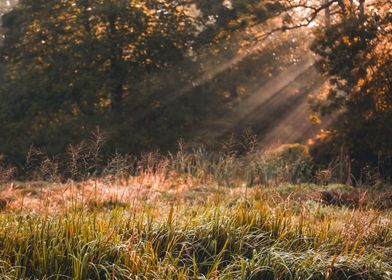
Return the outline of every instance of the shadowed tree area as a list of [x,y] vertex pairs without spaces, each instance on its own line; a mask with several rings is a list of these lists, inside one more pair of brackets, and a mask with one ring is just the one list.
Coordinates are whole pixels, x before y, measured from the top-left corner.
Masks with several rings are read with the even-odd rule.
[[326,162],[343,150],[355,160],[358,167],[369,164],[376,166],[382,161],[385,175],[391,173],[391,60],[391,5],[389,1],[342,1],[338,0],[310,1],[284,1],[252,0],[204,1],[180,0],[176,1],[74,0],[66,1],[22,0],[9,12],[11,2],[1,7],[6,13],[1,20],[4,36],[1,52],[3,67],[2,73],[0,127],[0,152],[7,154],[11,161],[20,162],[31,146],[42,148],[52,155],[64,152],[68,144],[77,143],[98,131],[106,137],[104,152],[139,153],[155,149],[166,151],[175,148],[178,139],[183,139],[188,146],[205,145],[212,147],[236,134],[251,130],[257,135],[261,146],[270,146],[278,143],[307,142],[313,143],[315,153],[321,162]]
[[[230,9],[221,5],[214,7],[207,3],[190,3],[151,1],[21,1],[15,9],[4,17],[6,32],[2,56],[7,66],[7,84],[3,87],[2,102],[3,106],[2,145],[8,153],[16,155],[25,152],[31,144],[44,148],[53,154],[63,151],[68,144],[77,142],[87,137],[98,128],[106,134],[108,150],[132,152],[156,148],[167,149],[174,145],[177,139],[186,136],[186,131],[206,114],[210,114],[218,105],[228,103],[223,96],[194,85],[195,79],[206,72],[202,67],[205,57],[211,58],[213,52],[221,52],[233,43],[239,45],[238,40],[230,38],[233,32],[246,27],[241,19],[254,10],[246,2]],[[253,8],[265,10],[265,15],[259,18],[260,23],[276,13],[280,6],[268,5]],[[240,48],[234,45],[225,55],[230,56]]]

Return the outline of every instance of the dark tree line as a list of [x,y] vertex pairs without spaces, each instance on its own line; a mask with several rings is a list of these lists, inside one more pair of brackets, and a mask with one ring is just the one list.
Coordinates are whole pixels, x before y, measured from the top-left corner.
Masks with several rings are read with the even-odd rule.
[[[3,16],[2,26],[5,37],[1,51],[2,62],[5,66],[0,97],[0,151],[18,162],[32,145],[43,148],[51,154],[62,153],[67,145],[89,137],[93,131],[99,130],[105,134],[107,152],[137,152],[159,148],[165,150],[172,148],[179,137],[191,141],[198,125],[223,115],[251,92],[250,84],[262,84],[298,59],[308,37],[314,40],[311,49],[317,56],[317,68],[330,85],[310,102],[316,119],[332,114],[337,121],[329,132],[329,140],[321,143],[333,146],[329,158],[343,147],[348,154],[360,163],[376,165],[390,160],[392,152],[391,109],[391,2],[386,0],[375,1],[327,0],[314,1],[262,0],[203,1],[181,0],[174,1],[102,0],[21,0],[14,9]],[[272,43],[238,63],[222,67],[246,47],[275,38]],[[300,44],[287,34],[307,26],[308,35],[298,37]],[[279,62],[273,54],[279,54]]]
[[329,78],[329,86],[324,97],[320,99],[313,100],[312,105],[313,110],[322,116],[337,114],[337,119],[331,131],[330,141],[327,146],[332,146],[335,153],[344,150],[354,159],[353,166],[353,172],[359,177],[363,166],[377,168],[379,173],[390,178],[392,174],[392,57],[392,3],[388,1],[351,1],[345,2],[341,1],[337,7],[332,10],[336,18],[325,27],[318,29],[311,49],[320,57],[317,67],[324,76]]
[[[238,45],[232,36],[251,25],[263,22],[276,15],[283,6],[259,1],[239,1],[229,7],[209,1],[140,1],[106,0],[43,1],[22,0],[15,9],[3,17],[5,32],[4,45],[1,50],[2,58],[7,67],[6,84],[2,87],[0,125],[0,151],[18,158],[26,153],[31,144],[45,149],[51,154],[61,153],[69,143],[74,143],[88,137],[98,129],[106,135],[108,151],[132,152],[157,148],[167,149],[175,145],[178,138],[185,137],[197,122],[220,111],[229,101],[216,92],[212,92],[211,86],[197,83],[198,78],[204,74],[203,65],[214,53],[216,62],[223,48],[230,57],[230,50],[234,53]],[[257,17],[249,18],[254,11],[258,13]]]

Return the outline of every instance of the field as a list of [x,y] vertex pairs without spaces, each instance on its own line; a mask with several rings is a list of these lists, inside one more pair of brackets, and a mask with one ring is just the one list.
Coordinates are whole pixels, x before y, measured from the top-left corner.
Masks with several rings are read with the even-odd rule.
[[216,280],[291,280],[392,279],[392,0],[50,0],[0,0],[0,280],[96,280],[100,279],[159,280],[173,279]]
[[259,175],[246,172],[255,161],[239,161],[229,157],[216,161],[209,159],[194,161],[182,154],[166,161],[149,161],[132,176],[126,175],[118,164],[116,174],[62,182],[28,181],[23,182],[13,181],[4,183],[1,188],[2,208],[0,215],[0,279],[390,279],[392,275],[392,252],[391,195],[386,186],[379,185],[372,188],[356,187],[329,182],[325,184],[302,182],[298,174],[305,176],[306,172],[295,173],[285,165],[286,174],[277,166],[269,170],[270,178],[262,184]]

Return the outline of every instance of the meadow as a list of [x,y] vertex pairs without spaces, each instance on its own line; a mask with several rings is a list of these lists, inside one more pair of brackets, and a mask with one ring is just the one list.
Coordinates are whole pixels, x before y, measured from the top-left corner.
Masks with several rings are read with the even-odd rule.
[[[245,155],[229,153],[217,157],[199,149],[190,153],[181,151],[166,157],[151,153],[135,162],[126,157],[114,156],[98,176],[75,174],[80,179],[61,180],[45,160],[35,167],[29,180],[3,180],[0,195],[3,203],[0,215],[0,279],[390,279],[392,275],[392,253],[391,194],[382,183],[370,187],[362,185],[355,188],[339,182],[339,173],[347,170],[338,161],[327,170],[315,170],[304,147],[300,145],[287,145],[268,153],[253,150]],[[67,166],[82,168],[82,164],[91,163],[91,151]]]
[[198,279],[289,280],[392,279],[392,0],[90,0],[0,0],[0,280],[127,279]]

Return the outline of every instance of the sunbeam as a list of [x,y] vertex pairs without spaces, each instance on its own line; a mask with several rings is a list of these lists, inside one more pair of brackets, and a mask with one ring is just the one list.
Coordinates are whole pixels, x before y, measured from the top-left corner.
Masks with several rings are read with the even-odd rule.
[[[202,135],[209,135],[213,134],[213,138],[218,139],[234,130],[238,130],[238,127],[247,128],[254,120],[261,119],[265,121],[262,116],[269,118],[279,112],[271,112],[271,110],[276,110],[276,107],[281,106],[287,101],[291,102],[290,106],[296,104],[293,99],[298,99],[299,105],[291,117],[296,116],[301,110],[301,122],[307,119],[307,96],[308,92],[303,93],[304,79],[309,79],[309,77],[303,77],[314,66],[314,57],[307,53],[296,63],[256,90],[245,99],[237,102],[232,110],[219,119],[209,123],[204,127],[205,133]],[[285,121],[287,122],[291,118],[283,116],[275,116],[277,121],[283,126]],[[269,141],[276,135],[275,131],[263,136]],[[269,124],[275,123],[275,121],[269,120]],[[316,83],[318,81],[309,81]],[[319,75],[317,78],[320,79]],[[286,125],[291,126],[291,124]]]
[[[190,82],[168,95],[167,95],[159,100],[160,107],[168,106],[177,100],[181,97],[189,93],[197,87],[203,86],[205,84],[213,80],[218,75],[223,73],[232,67],[234,67],[239,64],[244,60],[254,54],[271,45],[274,41],[273,37],[269,37],[240,52],[230,59],[218,65],[215,65],[205,70],[203,74],[193,80],[193,82]],[[140,122],[144,120],[146,116],[153,112],[156,108],[145,108],[135,117],[134,122]]]

